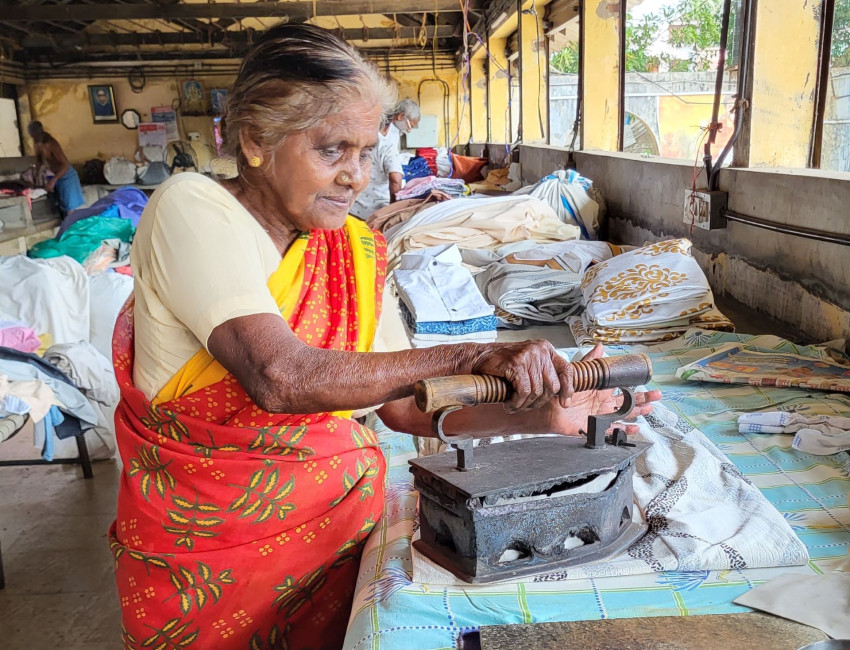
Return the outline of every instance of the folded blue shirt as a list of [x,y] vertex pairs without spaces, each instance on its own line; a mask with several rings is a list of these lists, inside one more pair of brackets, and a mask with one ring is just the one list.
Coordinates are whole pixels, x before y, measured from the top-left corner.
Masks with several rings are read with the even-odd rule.
[[453,322],[445,321],[435,321],[417,322],[405,304],[400,301],[402,315],[410,331],[415,334],[435,334],[452,336],[491,331],[496,331],[498,322],[494,315]]

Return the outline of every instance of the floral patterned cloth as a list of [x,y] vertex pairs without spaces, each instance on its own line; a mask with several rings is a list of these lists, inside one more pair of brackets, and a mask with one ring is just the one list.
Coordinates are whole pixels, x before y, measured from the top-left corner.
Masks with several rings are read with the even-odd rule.
[[[340,647],[351,602],[362,544],[379,517],[383,506],[385,461],[373,432],[339,413],[296,415],[268,413],[257,407],[231,374],[209,385],[195,384],[168,400],[152,405],[132,383],[133,349],[133,306],[128,303],[119,318],[114,339],[115,368],[122,396],[116,415],[117,438],[124,465],[116,520],[109,532],[121,605],[124,648],[282,649]],[[327,349],[356,350],[364,305],[358,305],[357,283],[352,280],[332,281],[335,274],[357,275],[352,259],[359,246],[371,264],[374,294],[381,297],[385,266],[384,241],[362,225],[349,230],[317,231],[303,237],[299,272],[304,281],[287,298],[292,302],[284,314],[298,338]],[[377,320],[378,303],[370,302],[371,319]]]
[[582,280],[581,289],[586,310],[582,317],[570,319],[570,326],[579,344],[597,341],[608,343],[646,343],[675,339],[691,327],[719,330],[733,330],[732,323],[714,307],[712,293],[705,276],[695,259],[690,254],[691,242],[685,239],[658,242],[617,256],[588,268]]

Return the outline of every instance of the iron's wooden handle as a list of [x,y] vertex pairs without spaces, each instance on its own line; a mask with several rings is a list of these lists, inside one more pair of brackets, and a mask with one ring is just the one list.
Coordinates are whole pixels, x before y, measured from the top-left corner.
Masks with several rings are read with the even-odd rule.
[[423,413],[429,413],[448,406],[474,406],[482,404],[499,403],[506,401],[512,393],[512,386],[506,379],[488,375],[456,375],[417,381],[414,387],[414,395],[417,406]]
[[[460,375],[421,380],[414,385],[414,395],[417,406],[423,413],[429,413],[445,407],[453,406],[464,407],[503,402],[509,399],[512,393],[512,384],[503,378],[486,375]],[[572,363],[575,392],[613,388],[633,387],[647,383],[652,378],[652,367],[650,359],[644,354],[632,354]]]

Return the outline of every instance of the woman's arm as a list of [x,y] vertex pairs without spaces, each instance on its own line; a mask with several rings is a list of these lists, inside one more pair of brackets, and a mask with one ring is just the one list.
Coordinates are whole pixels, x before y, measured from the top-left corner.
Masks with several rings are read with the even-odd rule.
[[[328,350],[311,347],[300,341],[281,317],[269,314],[257,314],[232,319],[215,328],[206,343],[211,355],[234,375],[258,406],[271,412],[296,413],[312,413],[365,408],[411,397],[414,383],[419,379],[458,374],[488,374],[504,377],[513,383],[514,394],[505,407],[515,411],[544,406],[557,396],[565,406],[572,393],[572,367],[545,341],[485,345],[474,343],[386,353],[360,353]],[[498,406],[503,416],[506,408]]]

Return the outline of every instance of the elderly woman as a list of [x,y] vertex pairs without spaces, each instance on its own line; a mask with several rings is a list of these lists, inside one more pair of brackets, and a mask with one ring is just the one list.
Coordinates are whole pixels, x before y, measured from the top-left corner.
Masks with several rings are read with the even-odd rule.
[[486,373],[509,378],[515,390],[508,417],[501,406],[481,407],[450,417],[450,429],[479,433],[575,432],[590,409],[614,408],[610,392],[572,398],[570,369],[547,343],[464,345],[398,352],[374,352],[385,268],[384,240],[347,211],[368,180],[370,156],[382,117],[393,99],[387,83],[354,49],[327,32],[311,26],[285,26],[273,30],[247,55],[228,100],[223,141],[238,162],[239,178],[221,184],[197,174],[180,174],[159,187],[144,213],[134,242],[135,302],[121,313],[114,340],[116,370],[123,394],[115,421],[124,465],[116,521],[110,532],[127,648],[339,648],[345,632],[362,544],[382,513],[385,464],[374,433],[352,418],[352,411],[382,405],[378,413],[390,427],[429,436],[428,419],[412,406],[412,386],[416,379],[460,373]]

